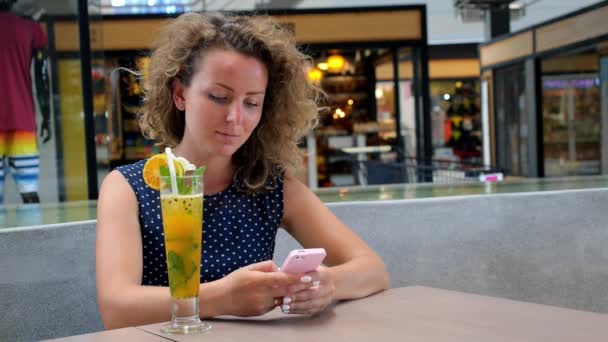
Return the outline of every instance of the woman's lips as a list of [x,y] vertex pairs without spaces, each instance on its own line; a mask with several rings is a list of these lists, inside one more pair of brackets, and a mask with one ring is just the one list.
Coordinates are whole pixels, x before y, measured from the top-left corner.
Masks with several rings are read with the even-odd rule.
[[218,131],[216,131],[216,133],[221,140],[226,143],[233,143],[238,142],[239,138],[239,135],[231,134]]

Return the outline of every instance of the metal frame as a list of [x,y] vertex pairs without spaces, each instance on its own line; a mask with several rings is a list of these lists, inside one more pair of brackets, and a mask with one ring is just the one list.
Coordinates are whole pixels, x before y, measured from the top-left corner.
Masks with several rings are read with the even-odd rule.
[[556,17],[534,25],[515,31],[509,33],[496,38],[491,41],[480,43],[479,46],[486,46],[494,43],[498,41],[504,40],[525,32],[533,31],[543,26],[549,25],[557,22],[589,12],[608,5],[608,0],[604,0],[597,3],[560,16]]
[[544,132],[543,125],[544,127],[543,112],[542,73],[540,58],[533,58],[534,68],[534,81],[535,107],[536,133],[536,139],[535,143],[537,160],[537,177],[545,177],[545,171],[544,162],[545,158],[544,153]]
[[[546,174],[544,166],[544,142],[542,100],[542,80],[541,59],[549,58],[567,53],[575,52],[604,41],[608,41],[608,34],[598,36],[566,45],[540,52],[536,52],[536,35],[533,33],[533,53],[529,55],[504,62],[495,64],[489,66],[481,67],[481,72],[488,71],[493,71],[521,63],[525,66],[527,62],[531,61],[534,65],[534,75],[530,76],[534,78],[534,88],[532,91],[535,96],[535,117],[536,123],[535,132],[536,138],[534,144],[535,152],[537,156],[536,174],[540,177],[545,177]],[[535,25],[497,38],[489,42],[480,44],[479,48],[504,40],[525,32],[535,32],[536,29],[548,25],[608,6],[608,0],[601,2]],[[493,79],[493,88],[496,89],[496,76]],[[493,140],[497,141],[495,135]]]
[[66,200],[65,173],[64,167],[62,162],[64,157],[63,152],[63,132],[60,117],[56,114],[61,113],[59,97],[53,96],[57,93],[60,86],[59,81],[57,58],[57,54],[55,50],[55,37],[54,26],[48,17],[44,19],[47,28],[48,44],[48,56],[51,68],[50,69],[51,72],[50,79],[52,94],[53,125],[55,138],[55,145],[56,157],[55,164],[57,172],[58,192],[58,199],[61,203]]
[[[255,15],[259,14],[275,16],[282,15],[305,15],[339,13],[362,13],[406,10],[419,11],[421,18],[421,40],[402,40],[367,42],[341,42],[306,44],[299,45],[306,50],[318,50],[330,48],[339,49],[368,48],[387,48],[397,50],[402,47],[412,47],[419,54],[420,82],[422,86],[420,90],[421,106],[417,116],[422,118],[422,132],[417,132],[417,137],[422,133],[424,148],[422,152],[428,158],[432,158],[432,148],[430,118],[429,76],[428,72],[429,50],[427,42],[427,13],[425,5],[403,5],[399,6],[386,6],[335,8],[278,10],[274,9],[247,11],[223,11],[223,13],[238,15]],[[67,57],[73,57],[81,59],[81,67],[83,90],[83,103],[85,127],[86,161],[87,168],[89,200],[98,198],[97,165],[94,136],[95,129],[91,75],[90,20],[87,0],[78,0],[79,15],[57,16],[46,16],[49,32],[53,32],[53,21],[77,20],[79,28],[80,52],[65,52],[57,53],[53,44],[52,59],[53,66],[57,66],[57,59]],[[95,16],[103,21],[132,19],[175,18],[178,14],[153,14],[151,15],[107,15]],[[103,51],[105,57],[123,56],[144,52],[135,48],[134,50]],[[60,200],[65,200],[65,183],[60,188]],[[58,169],[63,182],[64,176],[63,167],[58,161]],[[396,115],[400,115],[400,104],[396,103]],[[398,136],[402,135],[397,125]],[[398,86],[398,72],[395,77]],[[63,156],[63,151],[57,154]],[[58,145],[58,150],[63,147]]]
[[85,129],[85,143],[87,174],[88,199],[97,199],[98,195],[97,166],[96,157],[95,134],[95,128],[92,87],[91,66],[90,31],[89,25],[88,0],[78,0],[78,9],[79,13],[78,18],[81,61],[81,70],[83,98],[83,105]]

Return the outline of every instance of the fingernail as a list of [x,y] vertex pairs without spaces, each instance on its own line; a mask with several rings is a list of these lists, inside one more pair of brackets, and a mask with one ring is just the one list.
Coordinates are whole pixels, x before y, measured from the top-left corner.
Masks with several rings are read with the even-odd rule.
[[312,284],[314,286],[319,286],[320,285],[320,281],[313,281]]
[[303,283],[307,283],[312,281],[312,277],[310,276],[304,276],[300,278],[300,281]]
[[288,312],[290,308],[290,306],[285,304],[284,306],[283,304],[281,308],[283,312],[287,311]]
[[287,304],[293,301],[292,300],[290,297],[284,297],[283,300],[283,304]]

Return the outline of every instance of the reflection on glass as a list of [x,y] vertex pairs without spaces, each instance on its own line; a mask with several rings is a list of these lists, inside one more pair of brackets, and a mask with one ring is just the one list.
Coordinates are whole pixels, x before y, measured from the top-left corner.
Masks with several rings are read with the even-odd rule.
[[479,80],[436,80],[430,82],[431,117],[432,137],[435,159],[458,161],[475,164],[481,164],[482,141]]
[[517,65],[497,70],[495,78],[496,80],[495,102],[496,110],[496,151],[497,167],[504,169],[506,174],[517,176],[525,176],[529,175],[528,164],[528,117],[526,109],[524,67],[522,63]]
[[544,163],[546,176],[575,175],[591,175],[600,173],[600,151],[601,125],[599,87],[599,80],[596,74],[572,74],[568,75],[545,76],[542,81],[543,89],[543,99]]

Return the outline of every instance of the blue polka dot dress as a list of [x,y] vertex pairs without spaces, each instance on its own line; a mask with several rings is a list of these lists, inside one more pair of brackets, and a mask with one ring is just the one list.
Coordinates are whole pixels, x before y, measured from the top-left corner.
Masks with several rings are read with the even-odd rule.
[[[268,182],[267,190],[254,194],[249,194],[239,190],[234,182],[222,192],[204,196],[203,245],[201,265],[201,282],[207,282],[219,279],[239,268],[253,263],[273,259],[276,233],[283,215],[283,180],[278,177]],[[142,170],[146,160],[116,168],[126,179],[132,188],[137,198],[139,209],[139,219],[143,249],[143,270],[142,285],[168,286],[168,281],[160,204],[160,193],[147,186],[142,177]]]

